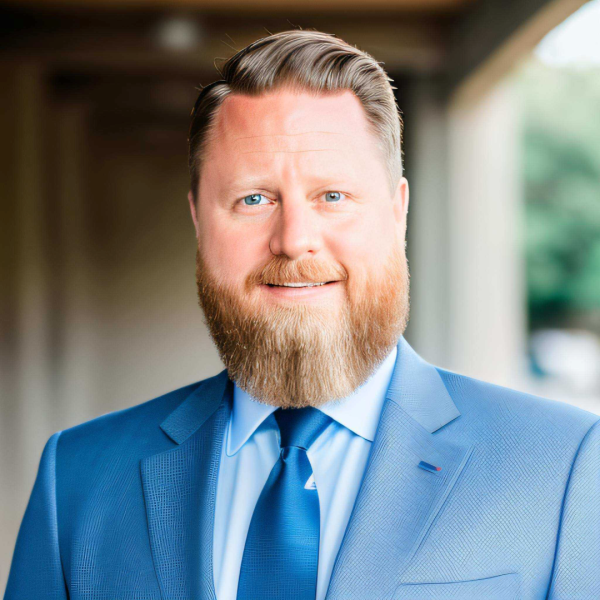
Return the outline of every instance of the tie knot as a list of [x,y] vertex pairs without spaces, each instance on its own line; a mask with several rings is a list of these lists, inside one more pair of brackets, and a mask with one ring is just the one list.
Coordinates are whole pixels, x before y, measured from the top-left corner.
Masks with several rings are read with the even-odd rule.
[[280,447],[296,446],[307,450],[325,429],[332,420],[329,416],[317,409],[312,407],[306,407],[298,409],[277,409],[274,414],[279,427],[281,440]]

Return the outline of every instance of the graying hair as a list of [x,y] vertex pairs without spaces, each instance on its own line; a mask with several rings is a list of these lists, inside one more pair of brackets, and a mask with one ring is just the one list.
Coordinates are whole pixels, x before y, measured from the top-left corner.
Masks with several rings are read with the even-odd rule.
[[402,176],[402,118],[393,93],[392,81],[378,62],[371,56],[331,34],[316,31],[292,30],[271,35],[253,42],[226,61],[222,70],[222,79],[202,88],[192,112],[189,136],[189,164],[192,194],[196,198],[202,164],[218,109],[226,97],[232,93],[256,96],[279,88],[290,87],[317,93],[352,91],[360,101],[385,158],[391,190]]

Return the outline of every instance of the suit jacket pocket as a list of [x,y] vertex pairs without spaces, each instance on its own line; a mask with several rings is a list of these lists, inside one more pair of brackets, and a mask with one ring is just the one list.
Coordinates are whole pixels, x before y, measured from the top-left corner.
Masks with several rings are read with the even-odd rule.
[[480,579],[434,583],[404,583],[399,585],[394,594],[393,600],[518,600],[520,596],[520,573],[509,573]]

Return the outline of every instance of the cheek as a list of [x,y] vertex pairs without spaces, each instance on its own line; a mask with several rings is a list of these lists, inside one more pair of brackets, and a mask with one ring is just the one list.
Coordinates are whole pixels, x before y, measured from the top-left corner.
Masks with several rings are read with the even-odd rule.
[[261,259],[262,255],[259,241],[251,230],[245,231],[238,229],[234,231],[224,223],[217,219],[207,220],[203,230],[204,236],[199,243],[202,252],[213,273],[225,282],[242,285],[249,274],[261,266]]
[[390,208],[390,215],[380,214],[369,216],[365,216],[350,223],[330,236],[330,246],[336,258],[347,270],[350,277],[367,280],[376,271],[382,268],[391,251],[392,247],[396,243],[396,235]]

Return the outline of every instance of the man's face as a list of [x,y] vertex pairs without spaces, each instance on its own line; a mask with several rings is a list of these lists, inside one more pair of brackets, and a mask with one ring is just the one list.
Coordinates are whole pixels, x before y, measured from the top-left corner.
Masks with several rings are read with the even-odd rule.
[[[232,380],[263,403],[286,407],[316,406],[348,395],[368,378],[397,342],[408,319],[408,271],[404,249],[409,187],[404,177],[392,192],[383,156],[358,98],[348,91],[323,96],[281,89],[256,97],[230,94],[220,107],[201,172],[196,204],[189,198],[198,241],[197,278],[199,297],[211,335]],[[322,283],[308,287],[286,287],[282,284]]]

